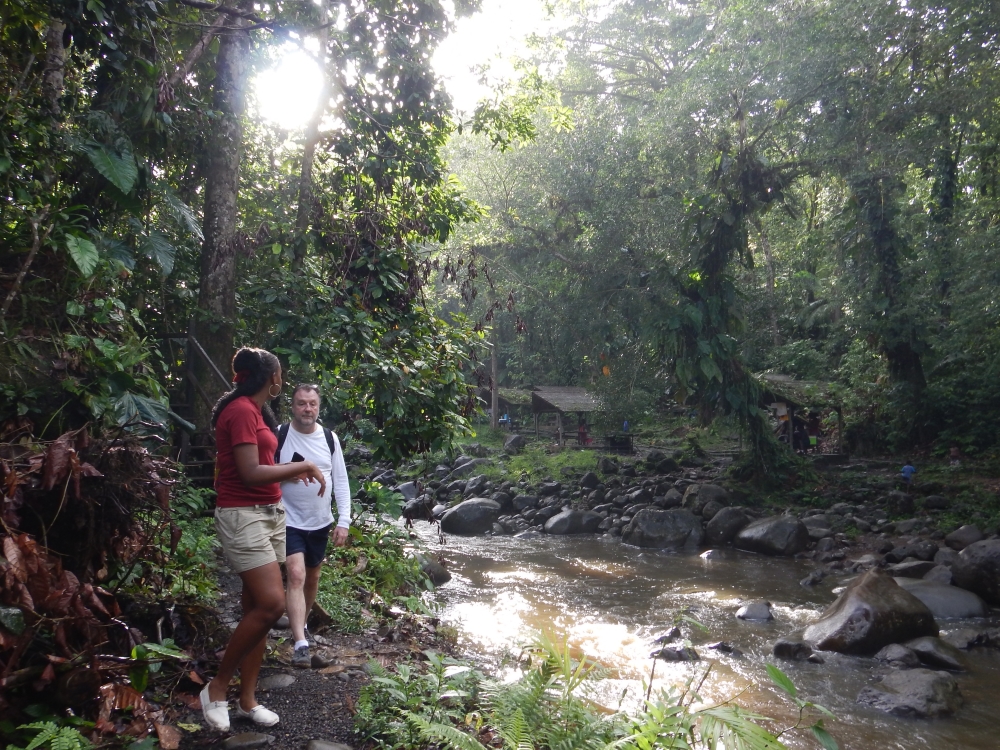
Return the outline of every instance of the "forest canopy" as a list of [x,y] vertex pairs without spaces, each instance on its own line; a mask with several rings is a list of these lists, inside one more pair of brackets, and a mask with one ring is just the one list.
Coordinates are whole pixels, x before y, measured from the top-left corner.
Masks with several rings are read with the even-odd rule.
[[[0,414],[56,433],[87,421],[206,426],[207,406],[221,391],[234,345],[273,347],[296,380],[318,380],[330,395],[330,416],[362,432],[390,459],[437,447],[467,430],[484,336],[498,345],[502,385],[584,385],[634,420],[671,406],[739,419],[763,463],[772,460],[757,375],[767,371],[828,383],[845,406],[848,445],[855,451],[920,446],[985,450],[998,442],[996,263],[1000,11],[986,1],[941,3],[878,0],[592,3],[562,8],[568,21],[557,34],[535,39],[519,85],[481,106],[467,123],[458,119],[430,61],[436,47],[472,3],[398,2],[49,2],[18,0],[2,9],[0,90],[0,285],[3,364],[0,368]],[[307,49],[324,70],[321,102],[303,130],[284,131],[247,110],[248,81],[291,44]]]

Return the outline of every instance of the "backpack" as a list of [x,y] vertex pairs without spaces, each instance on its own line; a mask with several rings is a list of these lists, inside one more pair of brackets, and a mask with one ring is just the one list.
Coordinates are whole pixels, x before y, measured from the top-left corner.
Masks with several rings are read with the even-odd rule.
[[[279,426],[277,434],[278,442],[274,456],[274,460],[276,464],[280,461],[280,452],[287,437],[288,431],[290,427],[290,423],[285,423]],[[321,425],[332,456],[336,454],[336,443],[332,431],[328,428]]]

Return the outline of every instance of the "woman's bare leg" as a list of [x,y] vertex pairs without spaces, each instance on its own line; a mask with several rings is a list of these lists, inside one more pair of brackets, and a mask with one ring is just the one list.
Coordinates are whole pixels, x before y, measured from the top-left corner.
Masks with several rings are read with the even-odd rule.
[[241,669],[241,705],[246,711],[257,704],[253,698],[266,644],[267,633],[284,612],[285,604],[284,588],[278,563],[274,562],[240,573],[243,584],[242,602],[244,613],[227,646],[217,674],[208,685],[209,698],[213,701],[226,700],[227,689],[237,669]]

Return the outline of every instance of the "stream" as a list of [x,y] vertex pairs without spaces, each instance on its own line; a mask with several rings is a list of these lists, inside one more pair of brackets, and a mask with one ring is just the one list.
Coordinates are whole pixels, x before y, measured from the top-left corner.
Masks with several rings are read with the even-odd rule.
[[[836,598],[832,590],[844,582],[831,577],[809,589],[797,583],[814,567],[809,562],[765,557],[730,549],[718,550],[712,559],[640,549],[593,536],[544,536],[537,538],[448,536],[441,545],[434,527],[419,521],[415,530],[430,553],[442,553],[454,578],[435,593],[443,621],[458,628],[460,650],[493,668],[501,667],[503,654],[514,654],[537,633],[544,632],[560,640],[566,637],[575,654],[585,654],[607,667],[607,677],[597,685],[596,700],[607,707],[633,710],[642,704],[642,679],[649,680],[654,639],[669,630],[675,614],[687,608],[709,631],[681,626],[703,660],[691,663],[655,662],[654,690],[699,675],[712,664],[700,694],[707,703],[737,697],[739,705],[776,719],[782,727],[796,723],[793,707],[770,682],[763,664],[774,660],[769,649],[774,639],[810,621]],[[957,676],[966,704],[952,719],[905,720],[856,705],[858,691],[872,682],[877,670],[874,660],[823,652],[826,663],[775,662],[795,682],[801,697],[828,707],[839,719],[825,724],[844,750],[920,749],[995,750],[1000,747],[996,713],[1000,703],[1000,650],[977,649],[968,653],[970,671]],[[772,602],[775,621],[767,623],[744,622],[734,617],[739,605],[759,598]],[[819,748],[807,730],[785,734],[781,739],[792,748]],[[942,631],[997,623],[993,620],[941,621]],[[718,641],[726,641],[745,653],[742,657],[730,657],[706,647]]]

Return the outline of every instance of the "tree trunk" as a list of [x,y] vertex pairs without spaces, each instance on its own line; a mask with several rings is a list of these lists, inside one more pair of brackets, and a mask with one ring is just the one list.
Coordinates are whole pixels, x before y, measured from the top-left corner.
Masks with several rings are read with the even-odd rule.
[[[221,33],[214,85],[213,107],[220,115],[208,133],[204,211],[204,240],[201,259],[197,336],[209,356],[224,374],[228,375],[234,346],[237,231],[238,218],[237,204],[243,132],[242,119],[245,106],[245,94],[250,45],[250,32],[229,30]],[[224,392],[217,377],[203,358],[195,357],[195,376],[213,398]],[[210,423],[210,408],[198,401],[194,419],[200,429],[207,429]],[[247,25],[242,19],[230,17],[229,26]],[[252,9],[252,3],[245,0],[237,7],[247,10]]]
[[331,72],[329,68],[328,48],[329,44],[329,28],[326,24],[330,16],[328,4],[328,0],[322,0],[321,9],[321,28],[318,35],[323,84],[316,108],[305,129],[302,161],[300,175],[299,196],[293,245],[293,257],[291,268],[296,275],[301,275],[308,248],[308,236],[315,204],[312,172],[316,149],[320,139],[320,126],[327,109],[332,92]]
[[776,295],[776,276],[773,255],[768,236],[761,222],[755,221],[756,227],[759,234],[760,245],[765,258],[767,303],[769,312],[769,325],[771,330],[772,346],[777,347],[782,345],[779,332]]
[[63,44],[63,39],[66,27],[62,21],[53,19],[46,34],[46,54],[43,75],[43,89],[49,114],[53,120],[61,119],[61,108],[59,100],[64,90],[65,58],[65,48]]

